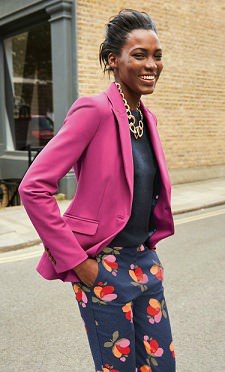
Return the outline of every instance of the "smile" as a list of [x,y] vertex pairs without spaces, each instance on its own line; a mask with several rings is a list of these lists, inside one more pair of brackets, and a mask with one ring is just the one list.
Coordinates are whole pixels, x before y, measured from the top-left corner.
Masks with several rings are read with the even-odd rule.
[[151,86],[155,84],[156,80],[156,75],[142,75],[138,77],[140,78],[139,79],[146,85],[147,85]]
[[140,76],[141,79],[146,80],[155,80],[155,77],[157,76],[153,75],[144,75]]

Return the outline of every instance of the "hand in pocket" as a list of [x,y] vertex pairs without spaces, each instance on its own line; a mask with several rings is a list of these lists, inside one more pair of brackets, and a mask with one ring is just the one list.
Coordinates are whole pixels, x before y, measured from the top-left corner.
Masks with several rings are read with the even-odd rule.
[[80,264],[75,267],[74,270],[75,272],[83,283],[89,287],[92,287],[94,284],[97,278],[99,271],[99,265],[96,259],[92,258],[88,258]]

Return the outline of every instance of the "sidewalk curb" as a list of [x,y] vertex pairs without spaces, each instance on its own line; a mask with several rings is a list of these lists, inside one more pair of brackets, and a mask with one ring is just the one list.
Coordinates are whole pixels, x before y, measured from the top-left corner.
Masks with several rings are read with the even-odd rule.
[[173,214],[174,216],[177,215],[181,214],[195,211],[203,209],[205,209],[218,206],[225,205],[225,200],[223,201],[215,202],[207,204],[204,204],[204,205],[191,208],[182,209],[177,211],[174,211]]
[[13,245],[4,247],[0,247],[0,254],[3,253],[9,252],[31,247],[32,246],[37,245],[42,243],[41,239],[34,239],[36,240],[32,240],[25,242]]
[[[3,253],[9,252],[31,247],[31,246],[38,245],[42,243],[41,239],[36,239],[25,242],[13,245],[12,246],[0,247],[0,254]],[[191,208],[187,208],[176,211],[173,212],[173,216],[176,216],[185,213],[196,211],[209,208],[218,206],[225,205],[225,200],[223,201],[211,203],[196,207]]]

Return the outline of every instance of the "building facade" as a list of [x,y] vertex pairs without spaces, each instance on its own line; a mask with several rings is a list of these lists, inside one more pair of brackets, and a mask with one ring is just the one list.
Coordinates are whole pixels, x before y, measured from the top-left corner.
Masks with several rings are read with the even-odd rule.
[[[96,94],[107,87],[111,80],[103,74],[98,61],[99,44],[104,40],[105,25],[111,17],[124,8],[136,8],[137,4],[135,0],[111,2],[84,0],[1,0],[0,5],[0,63],[2,67],[0,71],[0,179],[22,178],[28,166],[28,149],[30,145],[34,148],[43,147],[59,129],[71,104],[78,96]],[[142,97],[147,106],[155,112],[158,118],[158,126],[173,183],[189,182],[204,179],[225,176],[225,89],[224,85],[225,63],[225,6],[220,0],[193,0],[175,0],[171,2],[161,0],[139,1],[138,10],[149,12],[155,21],[163,50],[164,68],[153,95]],[[70,199],[74,191],[74,176],[71,170],[60,183],[59,187]]]

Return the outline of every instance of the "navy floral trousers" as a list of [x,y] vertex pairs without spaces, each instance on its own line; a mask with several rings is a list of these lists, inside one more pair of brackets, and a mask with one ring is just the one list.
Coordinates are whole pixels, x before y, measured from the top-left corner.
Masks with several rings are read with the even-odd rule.
[[105,247],[96,257],[99,267],[98,275],[92,287],[88,287],[82,281],[72,283],[73,289],[86,330],[95,366],[96,372],[172,372],[176,371],[175,362],[175,354],[168,312],[164,296],[163,279],[163,268],[155,249],[151,249],[143,245],[132,247]]

